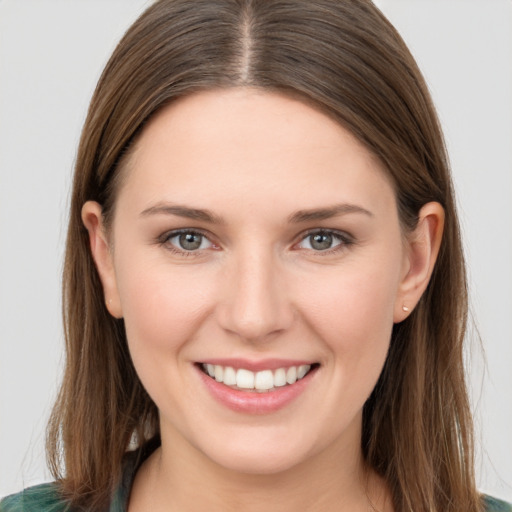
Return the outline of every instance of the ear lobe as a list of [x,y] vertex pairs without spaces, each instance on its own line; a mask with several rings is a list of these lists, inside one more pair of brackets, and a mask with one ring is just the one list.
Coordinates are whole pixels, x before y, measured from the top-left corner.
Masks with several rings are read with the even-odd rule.
[[417,304],[429,283],[440,248],[444,226],[444,209],[438,202],[431,202],[426,204],[421,208],[417,225],[413,232],[408,237],[406,253],[406,260],[404,266],[404,275],[400,284],[394,310],[394,322],[398,323],[404,320]]
[[103,223],[102,210],[101,205],[94,201],[87,201],[82,208],[82,220],[89,234],[90,250],[102,283],[105,299],[106,307],[111,315],[116,318],[123,318],[113,261],[113,257]]

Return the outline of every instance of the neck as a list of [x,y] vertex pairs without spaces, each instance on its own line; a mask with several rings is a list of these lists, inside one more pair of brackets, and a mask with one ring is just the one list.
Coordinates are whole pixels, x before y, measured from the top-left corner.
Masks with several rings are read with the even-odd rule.
[[212,512],[233,512],[243,510],[247,512],[318,511],[349,512],[392,511],[386,485],[374,472],[365,466],[360,447],[360,442],[340,443],[325,450],[290,468],[270,474],[254,474],[231,470],[217,464],[189,444],[175,443],[172,436],[162,435],[162,445],[144,464],[138,472],[130,501],[129,512],[142,510],[163,511],[174,511],[185,512],[201,510]]

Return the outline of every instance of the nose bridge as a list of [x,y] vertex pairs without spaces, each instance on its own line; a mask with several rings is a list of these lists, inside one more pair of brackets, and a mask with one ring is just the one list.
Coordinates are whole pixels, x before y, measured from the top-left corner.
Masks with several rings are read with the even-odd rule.
[[284,276],[276,257],[271,248],[248,246],[236,254],[226,277],[228,281],[227,286],[228,291],[223,307],[222,321],[224,328],[247,340],[262,340],[267,336],[285,330],[290,324],[293,315],[284,284]]

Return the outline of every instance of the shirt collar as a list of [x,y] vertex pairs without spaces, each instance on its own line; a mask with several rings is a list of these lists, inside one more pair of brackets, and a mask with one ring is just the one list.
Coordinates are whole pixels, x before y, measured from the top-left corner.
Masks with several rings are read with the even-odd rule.
[[130,494],[137,471],[142,464],[160,445],[159,435],[146,443],[142,448],[132,451],[127,452],[123,459],[123,467],[121,480],[113,495],[108,512],[127,512]]

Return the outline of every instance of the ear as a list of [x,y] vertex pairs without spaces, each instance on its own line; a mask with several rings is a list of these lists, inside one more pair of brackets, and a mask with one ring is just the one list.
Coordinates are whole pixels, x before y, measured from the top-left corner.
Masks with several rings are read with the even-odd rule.
[[94,201],[87,201],[82,208],[82,220],[89,234],[90,246],[91,252],[102,283],[106,307],[111,315],[116,318],[122,318],[122,312],[114,267],[112,250],[107,237],[103,222],[102,209],[100,204]]
[[398,292],[394,310],[394,322],[398,323],[404,320],[418,303],[428,284],[440,249],[444,225],[444,209],[438,202],[431,202],[426,204],[421,208],[417,225],[413,232],[408,236],[405,253],[404,268]]

